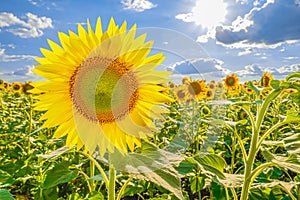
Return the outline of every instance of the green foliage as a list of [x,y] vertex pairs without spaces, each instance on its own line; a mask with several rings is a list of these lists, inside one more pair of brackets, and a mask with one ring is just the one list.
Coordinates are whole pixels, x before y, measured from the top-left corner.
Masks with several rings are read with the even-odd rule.
[[[116,152],[107,157],[96,160],[105,171],[101,173],[98,168],[94,169],[90,161],[83,152],[68,148],[64,146],[65,138],[57,139],[51,139],[55,129],[42,129],[40,118],[43,112],[34,111],[32,105],[35,100],[31,96],[23,94],[17,95],[1,91],[0,105],[0,199],[65,199],[69,200],[96,199],[107,199],[104,174],[108,171],[108,164],[113,164],[118,172],[116,178],[116,191],[121,193],[121,199],[168,199],[172,200],[183,199],[240,199],[246,179],[250,183],[248,199],[290,199],[294,200],[300,198],[300,131],[299,120],[300,93],[299,72],[287,77],[285,82],[271,80],[271,88],[264,88],[251,82],[247,84],[254,92],[249,95],[241,91],[229,101],[193,101],[182,103],[174,102],[170,103],[170,112],[165,114],[165,120],[159,120],[155,122],[160,131],[133,152],[126,155]],[[271,91],[270,95],[261,95],[266,91]],[[246,165],[252,165],[248,174]],[[253,158],[253,162],[249,162],[249,158]],[[126,183],[128,187],[122,188]]]

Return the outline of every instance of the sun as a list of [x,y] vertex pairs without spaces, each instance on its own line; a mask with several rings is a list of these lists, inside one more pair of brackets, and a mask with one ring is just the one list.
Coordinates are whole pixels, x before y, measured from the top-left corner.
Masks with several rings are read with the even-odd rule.
[[225,19],[227,12],[227,4],[222,1],[224,0],[198,0],[195,6],[192,10],[192,14],[196,25],[200,25],[204,28],[208,28],[209,29],[216,26],[221,23],[225,21]]

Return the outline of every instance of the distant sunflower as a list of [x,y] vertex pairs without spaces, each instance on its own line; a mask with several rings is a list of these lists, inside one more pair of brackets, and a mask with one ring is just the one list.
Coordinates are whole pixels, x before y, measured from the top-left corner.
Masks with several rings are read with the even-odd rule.
[[12,90],[16,92],[21,92],[22,90],[22,83],[18,82],[13,82],[11,86]]
[[112,18],[106,32],[102,32],[100,16],[97,21],[95,31],[93,31],[88,20],[87,23],[87,31],[78,23],[78,35],[69,30],[69,35],[58,33],[61,46],[49,40],[49,45],[52,50],[40,49],[45,57],[35,59],[41,64],[32,71],[48,80],[33,84],[33,92],[38,93],[39,102],[35,104],[37,110],[43,110],[47,111],[41,118],[44,122],[43,127],[58,127],[53,137],[57,138],[67,135],[66,145],[72,148],[75,144],[80,149],[83,145],[91,154],[98,147],[102,157],[106,152],[113,152],[115,147],[122,152],[133,151],[135,146],[141,146],[141,139],[146,139],[156,130],[151,117],[160,117],[166,110],[163,104],[173,100],[166,95],[167,88],[163,85],[169,81],[165,78],[171,73],[154,70],[165,59],[161,53],[149,56],[153,42],[145,42],[146,33],[136,38],[136,24],[128,32],[126,20],[119,28]]
[[210,89],[210,91],[209,89],[206,93],[206,99],[210,100],[214,98],[215,94],[215,91]]
[[23,84],[23,92],[26,94],[30,94],[31,93],[30,90],[34,88],[31,84],[32,84],[31,81],[29,81]]
[[0,90],[3,90],[4,88],[4,82],[1,78],[0,80]]
[[188,85],[188,89],[187,87],[190,96],[197,99],[201,99],[205,97],[208,90],[207,85],[206,85],[204,80],[195,80],[197,81],[193,81],[187,84]]
[[220,89],[224,88],[223,87],[223,83],[222,82],[218,82],[217,84],[217,88]]
[[188,100],[187,89],[186,85],[179,85],[181,86],[176,86],[178,87],[174,88],[174,92],[175,96],[179,103],[180,102],[186,102]]
[[214,90],[216,87],[215,81],[211,81],[208,85],[208,87],[210,90]]
[[5,81],[3,84],[5,89],[7,89],[11,86],[10,85],[9,83]]
[[254,90],[246,86],[245,88],[245,92],[248,94],[253,94],[254,91],[252,91]]
[[264,72],[264,73],[261,78],[261,86],[265,87],[269,87],[271,86],[270,84],[273,79],[274,79],[271,73],[269,72]]
[[187,84],[191,82],[192,82],[191,78],[185,77],[183,77],[182,82],[182,84]]
[[225,81],[224,79],[224,84],[226,88],[235,89],[239,84],[239,78],[234,74],[226,76]]

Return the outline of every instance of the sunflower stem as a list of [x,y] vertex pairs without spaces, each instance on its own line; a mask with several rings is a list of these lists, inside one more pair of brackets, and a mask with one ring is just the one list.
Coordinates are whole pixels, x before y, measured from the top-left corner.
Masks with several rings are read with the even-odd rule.
[[115,186],[116,172],[114,167],[111,163],[109,170],[109,180],[108,195],[108,200],[115,200]]
[[105,183],[107,190],[109,186],[109,182],[105,172],[101,166],[90,154],[83,151],[81,151],[79,152],[90,159],[90,161],[92,161],[99,171]]
[[[95,164],[91,159],[90,161],[90,178],[92,178],[95,174]],[[93,180],[88,181],[90,182],[90,186],[92,191],[95,191],[95,181]]]

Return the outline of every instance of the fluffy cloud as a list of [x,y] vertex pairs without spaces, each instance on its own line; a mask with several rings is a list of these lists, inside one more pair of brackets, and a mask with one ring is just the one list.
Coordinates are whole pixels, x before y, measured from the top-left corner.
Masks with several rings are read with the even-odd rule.
[[43,35],[43,29],[49,28],[53,28],[52,21],[52,19],[44,16],[40,17],[31,13],[27,13],[24,17],[25,20],[19,18],[13,14],[11,13],[5,12],[1,12],[0,15],[0,28],[5,28],[7,27],[6,31],[10,32],[22,38],[24,38],[39,37]]
[[183,61],[177,62],[174,64],[168,67],[167,70],[171,71],[175,74],[181,74],[185,75],[192,74],[198,74],[217,73],[226,73],[229,71],[228,70],[222,67],[223,63],[223,61],[213,58],[197,58],[195,59],[188,59]]
[[5,53],[5,49],[1,49],[0,47],[0,61],[3,62],[14,62],[22,60],[33,60],[34,56],[30,55],[8,55]]
[[260,7],[255,7],[248,13],[242,17],[238,16],[231,26],[220,26],[216,28],[216,33],[215,37],[218,42],[227,45],[236,45],[236,47],[242,47],[246,46],[257,47],[272,47],[274,48],[286,42],[290,43],[294,41],[300,40],[300,35],[298,34],[300,31],[300,22],[299,24],[300,12],[299,8],[297,5],[297,1],[293,0],[268,0]]
[[17,82],[34,81],[38,81],[43,80],[41,77],[37,76],[32,72],[30,71],[35,67],[32,65],[27,65],[21,68],[17,68],[13,70],[1,72],[0,70],[0,74],[1,78],[2,79],[6,81],[13,82]]
[[141,12],[148,9],[151,9],[157,6],[158,5],[154,4],[151,2],[147,0],[121,0],[122,5],[125,10],[133,10],[137,12]]
[[245,66],[245,69],[237,71],[235,73],[242,77],[249,76],[261,76],[265,71],[269,71],[271,73],[275,76],[285,76],[293,72],[296,72],[300,71],[300,65],[298,64],[289,65],[280,67],[280,68],[271,67],[267,67],[265,68],[260,66],[256,64],[251,65]]

